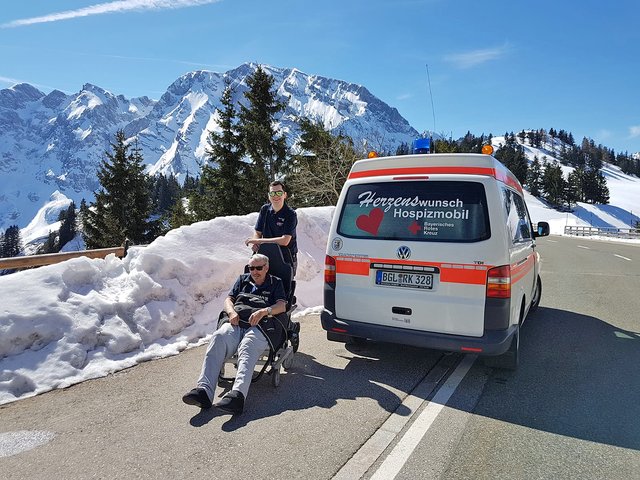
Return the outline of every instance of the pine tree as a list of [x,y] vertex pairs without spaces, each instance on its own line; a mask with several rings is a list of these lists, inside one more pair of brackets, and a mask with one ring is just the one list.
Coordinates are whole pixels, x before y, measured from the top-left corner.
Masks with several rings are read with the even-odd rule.
[[532,196],[539,197],[542,189],[542,168],[539,160],[537,156],[534,156],[534,159],[528,171],[527,176],[526,184],[527,184],[530,192]]
[[0,257],[8,258],[18,256],[21,252],[21,245],[22,243],[19,226],[14,225],[9,227],[5,231],[1,247]]
[[184,207],[183,200],[182,198],[178,198],[170,210],[169,227],[171,229],[179,228],[179,227],[193,223],[193,217],[188,213]]
[[75,203],[72,201],[67,210],[61,211],[58,219],[62,221],[58,237],[57,252],[67,243],[75,237],[77,230],[76,222],[77,218],[75,208]]
[[45,242],[37,251],[38,254],[42,254],[57,253],[60,249],[58,244],[56,232],[49,231],[47,239]]
[[404,142],[403,142],[397,147],[395,155],[399,156],[411,154],[410,149],[408,143]]
[[[223,193],[218,188],[218,180],[217,169],[205,163],[202,168],[198,186],[191,194],[188,198],[191,211],[193,212],[194,220],[199,221],[209,220],[221,215],[221,202],[220,193]],[[171,216],[177,207],[175,203],[171,211]],[[181,203],[179,198],[177,203]]]
[[565,200],[569,206],[569,207],[579,201],[584,201],[583,194],[583,186],[584,170],[581,168],[577,168],[568,174],[566,187],[565,194]]
[[527,179],[528,163],[525,156],[523,147],[516,143],[508,143],[497,151],[494,156],[510,170],[521,183],[525,183]]
[[227,79],[221,101],[223,109],[217,109],[221,133],[211,131],[209,135],[208,162],[203,168],[200,180],[200,192],[192,197],[192,208],[198,220],[205,220],[220,216],[236,215],[250,212],[246,209],[248,199],[255,197],[253,185],[248,184],[246,171],[248,166],[242,159],[244,155],[244,150],[242,142],[242,133],[238,124],[237,114],[233,101],[233,88]]
[[598,171],[594,170],[586,170],[583,179],[583,187],[584,201],[590,203],[595,203],[608,204],[609,200],[609,191],[607,186],[605,177]]
[[561,167],[556,163],[550,164],[548,163],[545,168],[543,175],[543,188],[545,192],[545,197],[552,205],[560,205],[563,200],[565,192],[565,181],[563,177]]
[[599,170],[596,174],[597,180],[597,193],[596,202],[602,204],[608,204],[610,199],[609,190],[606,183],[606,179],[602,173]]
[[434,141],[434,148],[436,152],[441,153],[457,153],[461,151],[457,142],[451,138],[448,139],[439,139]]
[[182,196],[186,196],[188,197],[198,190],[200,181],[198,177],[190,176],[189,172],[187,171],[184,182],[182,186]]
[[151,179],[152,184],[153,213],[160,216],[168,213],[176,201],[181,195],[182,189],[175,175],[172,174],[168,176],[164,175],[158,175]]
[[153,224],[148,218],[151,211],[150,181],[144,172],[143,157],[135,144],[132,153],[128,152],[130,146],[126,144],[126,139],[123,131],[119,130],[115,137],[115,143],[111,144],[112,152],[104,152],[107,158],[102,162],[97,175],[102,188],[95,193],[95,200],[82,216],[85,242],[88,248],[101,248],[122,245],[127,238],[134,243],[144,243],[150,240]]
[[[276,135],[274,117],[285,109],[285,104],[278,101],[275,93],[272,89],[274,80],[259,65],[254,74],[248,77],[246,81],[249,88],[244,94],[249,103],[248,106],[241,105],[240,117],[241,131],[245,150],[251,161],[246,177],[254,192],[267,192],[269,183],[284,171],[287,150],[285,137]],[[245,207],[253,211],[258,210],[263,202],[264,194],[250,196],[247,200]]]

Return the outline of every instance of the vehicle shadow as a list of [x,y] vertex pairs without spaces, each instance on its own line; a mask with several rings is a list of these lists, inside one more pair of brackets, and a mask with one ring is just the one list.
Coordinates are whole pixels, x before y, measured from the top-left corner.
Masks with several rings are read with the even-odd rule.
[[[339,400],[374,399],[384,410],[408,416],[412,411],[402,405],[402,400],[392,389],[410,393],[442,356],[442,352],[373,342],[358,346],[349,346],[347,351],[342,344],[335,344],[337,351],[333,354],[347,361],[344,368],[327,366],[311,355],[303,352],[296,353],[294,367],[282,374],[280,386],[275,389],[271,384],[271,377],[267,375],[252,385],[243,415],[231,417],[221,428],[225,431],[234,431],[258,419],[275,416],[288,411],[297,411],[319,407],[329,409],[335,406]],[[191,419],[191,425],[198,427],[223,414],[214,408],[203,410]]]
[[640,451],[640,376],[637,369],[640,364],[640,334],[620,329],[594,317],[542,306],[526,321],[521,334],[520,368],[515,372],[493,369],[485,386],[482,397],[472,413],[551,433]]

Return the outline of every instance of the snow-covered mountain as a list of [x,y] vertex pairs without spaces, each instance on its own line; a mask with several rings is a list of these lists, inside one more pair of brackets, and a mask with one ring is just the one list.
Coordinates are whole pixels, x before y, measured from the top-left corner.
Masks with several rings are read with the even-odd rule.
[[[256,70],[258,64],[244,64],[225,73],[205,71],[190,72],[177,79],[157,101],[144,97],[130,99],[114,94],[94,85],[85,84],[80,92],[71,95],[55,90],[47,95],[27,83],[0,90],[0,230],[14,224],[25,227],[54,192],[58,191],[78,204],[82,198],[93,201],[93,192],[99,187],[96,172],[118,129],[123,129],[128,139],[137,140],[150,173],[198,174],[206,152],[208,131],[217,129],[215,109],[219,107],[225,79],[229,79],[235,88],[235,102],[245,102],[244,93],[247,89],[246,78]],[[287,105],[278,122],[279,131],[286,134],[291,146],[299,136],[295,118],[302,116],[321,122],[328,128],[337,130],[377,148],[393,150],[403,142],[409,142],[419,134],[397,111],[374,96],[363,86],[319,76],[308,75],[295,69],[284,69],[262,66],[274,79],[274,86],[281,100]]]

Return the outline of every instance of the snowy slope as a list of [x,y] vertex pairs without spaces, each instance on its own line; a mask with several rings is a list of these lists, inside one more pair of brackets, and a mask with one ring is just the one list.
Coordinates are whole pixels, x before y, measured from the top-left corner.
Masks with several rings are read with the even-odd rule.
[[[629,228],[640,220],[640,178],[623,173],[618,166],[605,163],[601,170],[606,179],[610,195],[610,203],[606,205],[596,205],[580,202],[573,208],[574,212],[560,212],[550,207],[542,200],[532,196],[525,191],[525,198],[533,221],[549,221],[553,234],[563,234],[565,225],[574,226],[583,226]],[[550,144],[546,144],[540,149],[527,145],[523,145],[526,157],[531,163],[536,155],[541,163],[559,161],[553,154],[553,150]],[[504,137],[500,136],[492,139],[493,147],[498,148],[504,144]],[[560,165],[565,179],[574,168],[568,166]],[[560,140],[555,139],[555,151],[560,151]]]

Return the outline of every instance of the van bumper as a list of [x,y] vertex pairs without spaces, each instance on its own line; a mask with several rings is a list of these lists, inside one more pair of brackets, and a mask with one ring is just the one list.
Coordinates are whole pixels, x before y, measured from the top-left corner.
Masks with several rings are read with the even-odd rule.
[[455,352],[474,353],[481,355],[501,355],[507,351],[517,330],[517,326],[513,325],[505,329],[495,330],[485,330],[483,336],[477,337],[445,334],[371,324],[336,318],[332,312],[324,309],[321,315],[322,328],[328,332],[329,340],[346,343],[350,337],[356,337],[411,346]]

